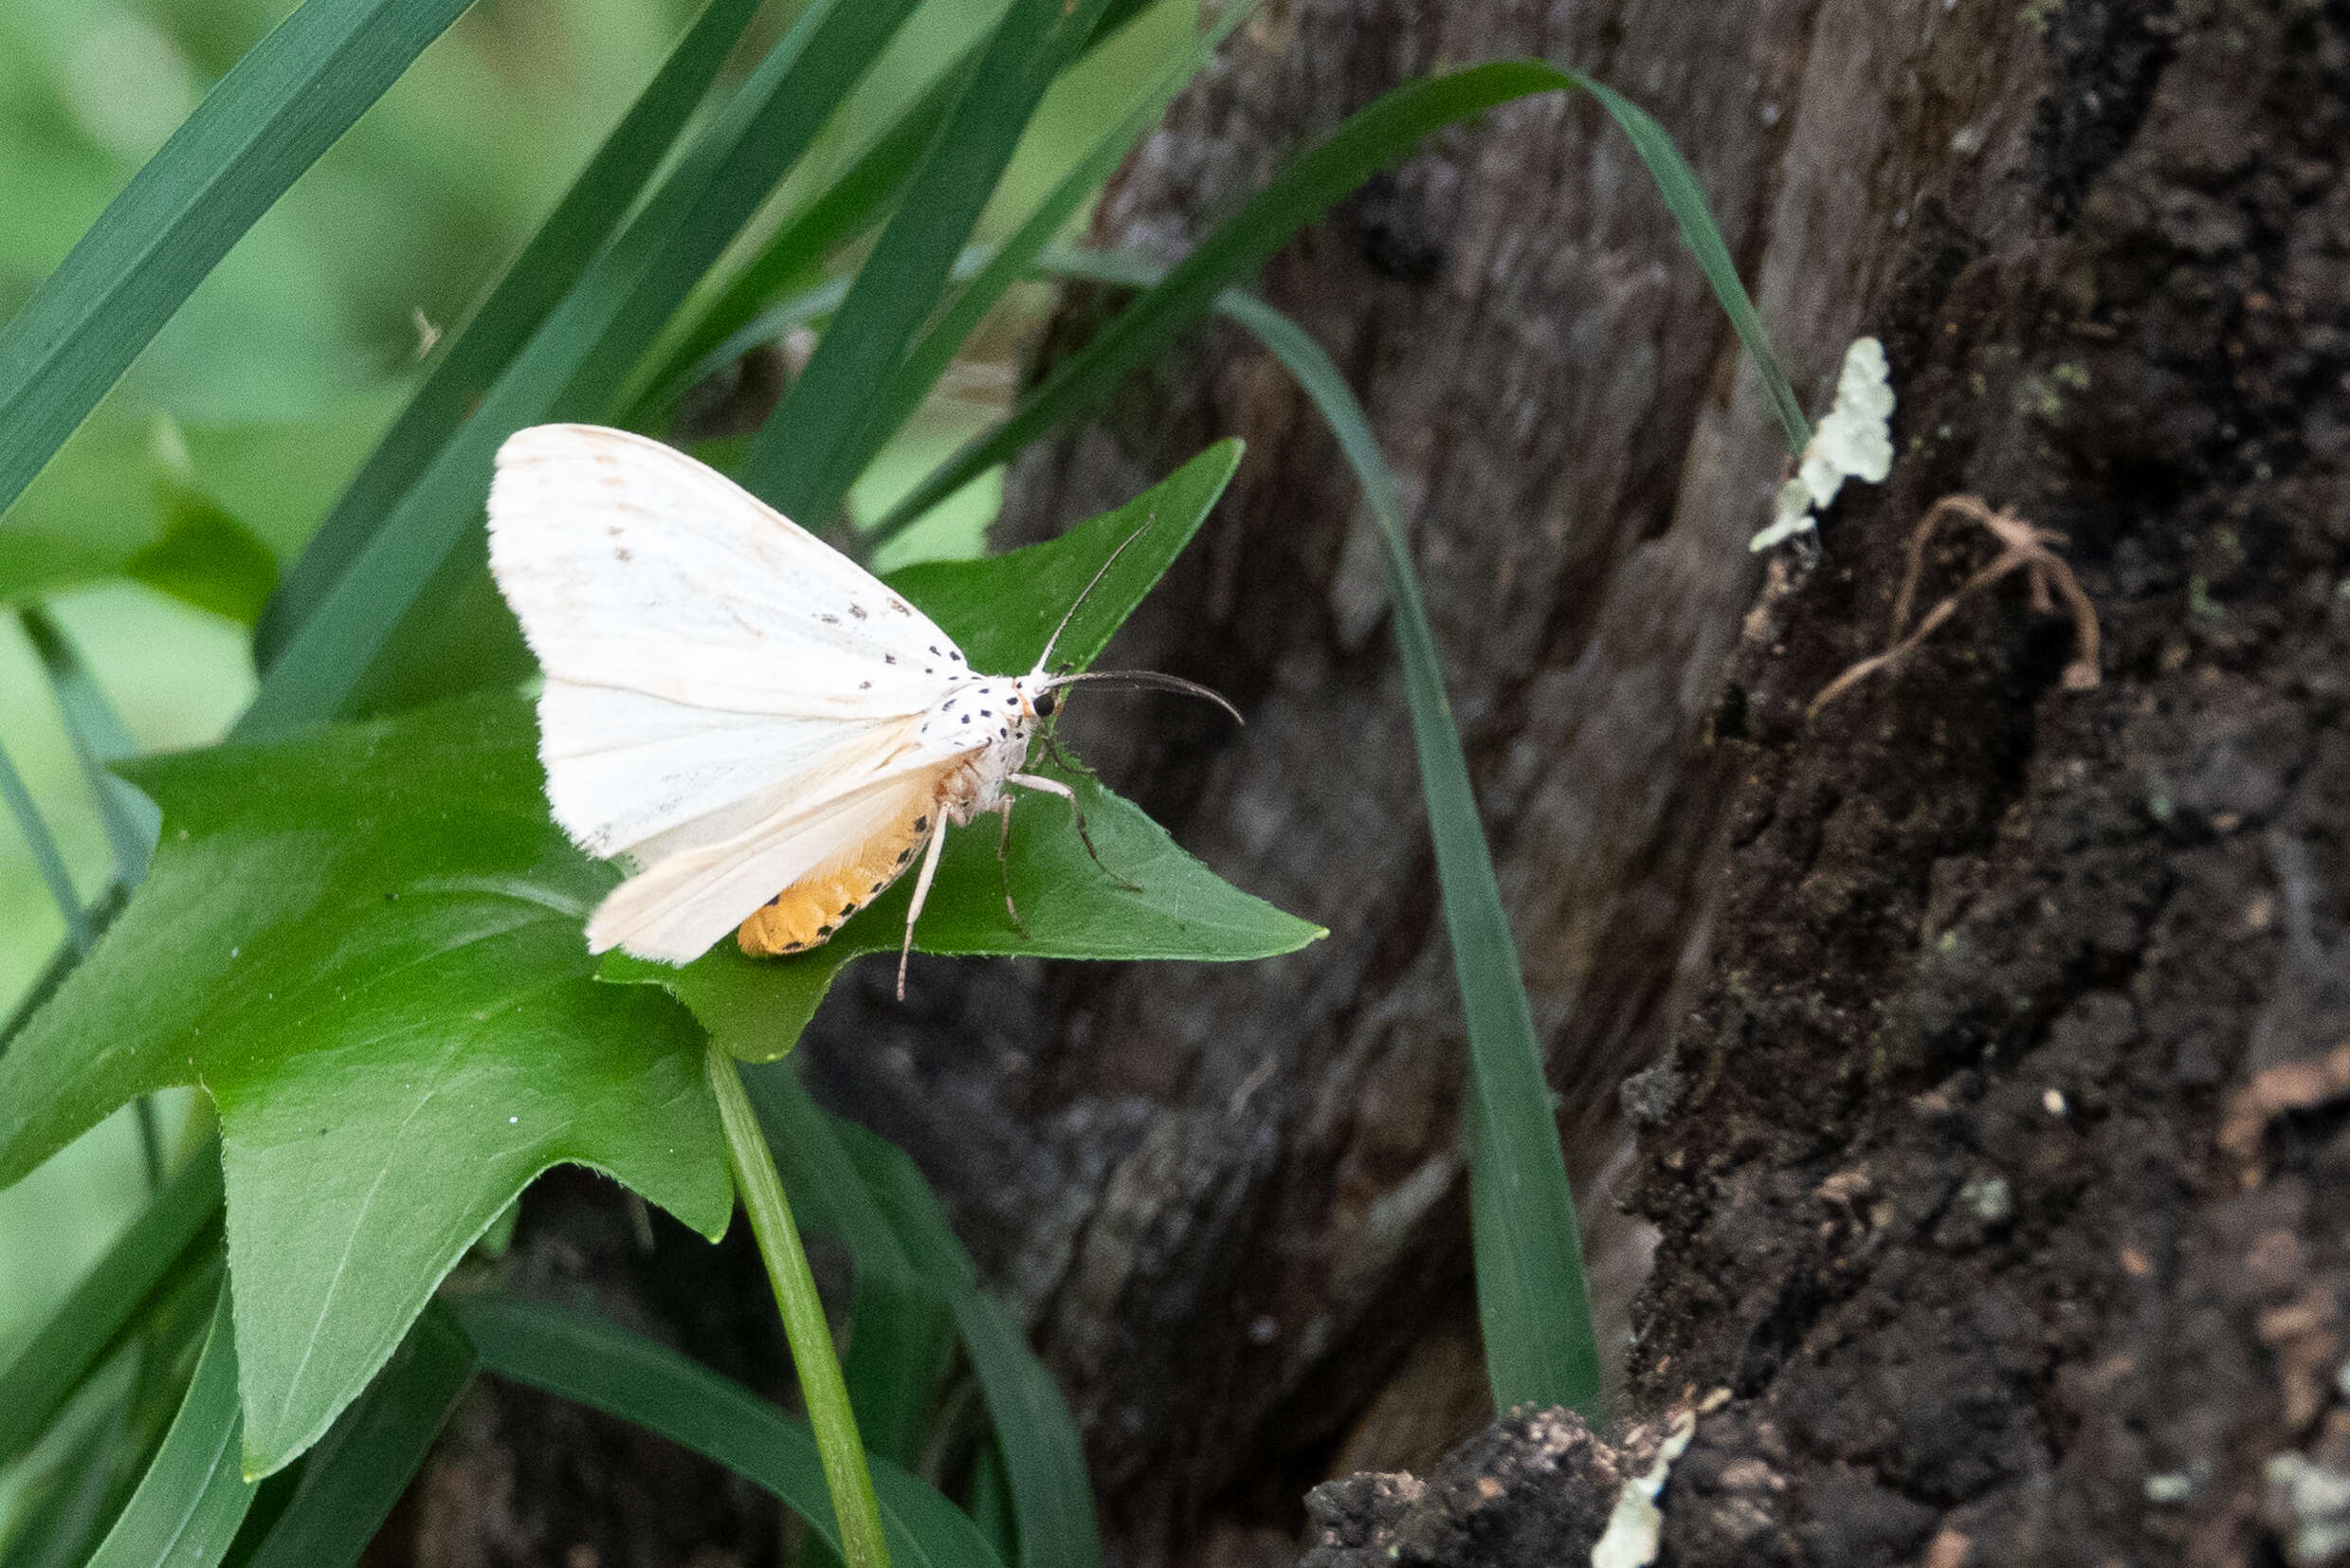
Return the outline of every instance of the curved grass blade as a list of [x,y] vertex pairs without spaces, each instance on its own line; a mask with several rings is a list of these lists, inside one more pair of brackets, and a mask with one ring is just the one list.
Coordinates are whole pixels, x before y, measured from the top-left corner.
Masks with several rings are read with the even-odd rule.
[[892,373],[904,361],[910,341],[936,308],[954,264],[1051,81],[1090,37],[1107,0],[1014,0],[993,30],[963,93],[932,138],[907,182],[904,195],[807,366],[754,440],[737,476],[741,483],[789,515],[814,526],[832,518],[860,468],[860,441]]
[[186,1395],[160,1449],[113,1527],[91,1559],[88,1568],[210,1568],[225,1557],[253,1499],[256,1484],[246,1481],[238,1468],[242,1431],[228,1289],[223,1285],[203,1352]]
[[[645,1427],[715,1461],[769,1490],[806,1521],[835,1553],[841,1545],[815,1444],[807,1427],[734,1382],[653,1341],[585,1314],[494,1295],[461,1298],[453,1306],[485,1370]],[[1002,1568],[997,1558],[970,1520],[932,1487],[893,1465],[875,1459],[870,1468],[892,1561],[907,1568]]]
[[41,877],[65,923],[67,941],[77,957],[87,952],[96,938],[61,849],[5,746],[0,746],[0,798],[4,798],[30,849]]
[[1226,286],[1246,281],[1288,239],[1370,174],[1407,156],[1428,134],[1520,98],[1552,90],[1591,90],[1633,140],[1761,375],[1795,451],[1809,429],[1690,172],[1664,133],[1643,111],[1591,79],[1535,61],[1490,63],[1395,88],[1352,117],[1330,137],[1292,160],[1283,172],[1021,401],[1006,420],[969,442],[898,502],[869,532],[877,545],[902,531],[932,507],[1039,435],[1099,406],[1122,380],[1204,315]]
[[758,0],[710,0],[651,80],[448,348],[343,492],[264,611],[255,633],[255,654],[264,668],[370,538],[383,517],[423,472],[478,399],[579,277],[656,169],[758,7]]
[[1632,143],[1677,224],[1679,230],[1758,374],[1792,453],[1799,457],[1811,439],[1811,425],[1776,355],[1764,323],[1744,287],[1695,175],[1666,131],[1649,115],[1606,84],[1576,73],[1567,73],[1573,84],[1592,93]]
[[299,1486],[245,1568],[346,1568],[355,1563],[421,1464],[474,1370],[474,1348],[446,1308],[429,1305],[362,1398],[350,1407],[304,1460]]
[[217,1216],[223,1183],[217,1146],[209,1142],[184,1162],[181,1170],[89,1272],[0,1376],[0,1466],[27,1450],[80,1384],[121,1339],[123,1331]]
[[241,738],[257,738],[351,712],[405,620],[433,586],[483,556],[482,515],[496,448],[511,431],[542,420],[595,416],[616,394],[625,372],[822,126],[831,110],[902,25],[915,0],[820,0],[801,14],[701,139],[610,247],[599,254],[499,378],[471,417],[444,447],[285,645],[236,730]]
[[1495,1407],[1564,1405],[1599,1418],[1600,1365],[1581,1262],[1579,1232],[1530,1008],[1434,645],[1403,529],[1399,494],[1362,410],[1335,364],[1314,340],[1286,317],[1245,296],[1226,296],[1222,308],[1273,352],[1314,400],[1357,476],[1379,529],[1448,934],[1469,1041],[1468,1096],[1465,1104],[1479,1315]]
[[112,202],[0,335],[0,510],[5,510],[204,277],[263,213],[467,7],[471,0],[308,0],[238,63]]
[[924,1292],[950,1309],[997,1433],[1016,1523],[1020,1568],[1093,1568],[1101,1559],[1094,1504],[1082,1441],[1056,1383],[1030,1348],[1016,1317],[979,1288],[976,1271],[923,1177],[904,1152],[865,1129],[825,1114],[808,1096],[789,1064],[779,1063],[745,1070],[747,1088],[791,1190],[799,1194],[811,1228],[828,1231],[847,1244],[856,1266],[861,1296],[869,1280]]

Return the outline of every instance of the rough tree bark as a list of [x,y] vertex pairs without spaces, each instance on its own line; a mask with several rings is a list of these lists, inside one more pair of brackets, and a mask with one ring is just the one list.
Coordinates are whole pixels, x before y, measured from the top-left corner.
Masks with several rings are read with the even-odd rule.
[[[1846,342],[1875,330],[1891,351],[1902,456],[1891,483],[1844,503],[1827,523],[1824,564],[1766,584],[1747,551],[1784,450],[1750,374],[1628,147],[1588,102],[1531,101],[1445,137],[1276,259],[1263,289],[1349,371],[1406,488],[1414,543],[1617,1323],[1641,1325],[1627,1408],[1652,1413],[1722,1386],[1667,1497],[1667,1560],[1851,1562],[2257,1560],[2265,1508],[2309,1556],[2324,1477],[2350,1468],[2350,1425],[2329,1403],[2350,1275],[2326,1205],[2350,1176],[2335,1101],[2349,895],[2350,189],[2341,0],[1767,0],[1722,6],[1359,0],[1271,4],[1120,175],[1095,238],[1175,255],[1288,154],[1385,88],[1449,63],[1538,53],[1600,76],[1642,100],[1694,164],[1799,387],[1823,400]],[[1299,1497],[1349,1470],[1424,1469],[1485,1417],[1457,1145],[1461,1032],[1370,528],[1326,433],[1269,357],[1208,332],[1014,476],[1006,541],[1034,537],[1125,498],[1212,437],[1251,443],[1233,493],[1116,656],[1208,681],[1241,702],[1245,732],[1178,704],[1081,704],[1079,749],[1213,866],[1334,936],[1282,962],[1235,969],[919,964],[911,1006],[874,979],[829,1005],[804,1049],[810,1081],[836,1106],[912,1148],[987,1269],[1025,1311],[1085,1427],[1114,1562],[1286,1561],[1300,1546]],[[651,1560],[647,1541],[756,1560],[772,1536],[744,1499],[701,1485],[699,1534],[516,1459],[542,1408],[510,1390],[486,1395],[408,1512],[419,1561]],[[2107,641],[2105,685],[2058,689],[2070,644],[2011,583],[1978,595],[1909,664],[1805,721],[1803,706],[1841,668],[1881,647],[1913,524],[1954,489],[2066,530]],[[597,1280],[681,1339],[772,1382],[772,1342],[619,1267],[591,1188],[561,1187],[526,1212],[520,1251],[541,1276]],[[1630,1320],[1648,1233],[1616,1211],[1631,1104],[1646,1122],[1637,1205],[1662,1230],[1658,1274]],[[1929,560],[1928,602],[1989,557],[1970,535]],[[502,1537],[464,1538],[466,1497],[503,1484]],[[1047,356],[1085,332],[1101,302],[1074,297]]]

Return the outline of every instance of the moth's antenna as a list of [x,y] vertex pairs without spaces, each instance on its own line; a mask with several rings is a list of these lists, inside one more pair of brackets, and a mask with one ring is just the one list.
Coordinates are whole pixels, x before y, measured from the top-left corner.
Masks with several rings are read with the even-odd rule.
[[1165,690],[1202,698],[1219,705],[1238,722],[1245,724],[1246,720],[1234,705],[1219,693],[1204,685],[1176,676],[1156,671],[1094,671],[1054,677],[1048,684],[1049,688],[1083,683],[1109,682],[1139,688]]
[[1143,522],[1114,549],[1066,612],[1052,633],[1030,674],[1031,678],[1043,672],[1058,640],[1079,609],[1127,548],[1156,522],[1156,510],[1155,506]]

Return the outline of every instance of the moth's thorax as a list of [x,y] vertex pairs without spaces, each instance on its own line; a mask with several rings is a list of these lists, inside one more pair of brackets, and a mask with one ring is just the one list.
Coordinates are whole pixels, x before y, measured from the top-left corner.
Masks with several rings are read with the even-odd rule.
[[1032,707],[1015,679],[1008,677],[974,677],[960,682],[924,716],[918,732],[919,744],[946,752],[970,747],[960,763],[941,783],[939,805],[951,821],[960,826],[993,808],[1001,798],[1006,778],[1024,765],[1034,720]]

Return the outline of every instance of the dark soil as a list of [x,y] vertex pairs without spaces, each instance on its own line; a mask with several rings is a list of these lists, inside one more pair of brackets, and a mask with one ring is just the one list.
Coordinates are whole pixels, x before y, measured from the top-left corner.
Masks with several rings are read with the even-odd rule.
[[[1653,1281],[1639,1305],[1631,1409],[1655,1413],[1726,1390],[1665,1492],[1664,1562],[1679,1564],[2306,1564],[2350,1560],[2350,5],[2231,0],[2160,8],[2076,1],[2047,20],[2051,87],[2039,122],[2035,200],[2001,205],[1957,187],[1923,199],[1915,264],[1879,320],[1902,395],[1893,479],[1831,516],[1816,565],[1783,559],[1735,658],[1712,741],[1736,763],[1727,899],[1706,993],[1666,1062],[1628,1085],[1627,1103],[1646,1123],[1634,1207],[1664,1231]],[[1977,594],[1913,657],[1807,719],[1807,706],[1843,669],[1882,648],[1917,520],[1951,492],[1970,492],[2059,531],[2103,629],[2103,684],[2067,690],[2070,623],[2036,610],[2020,574]],[[1938,534],[1919,600],[1932,605],[1995,554],[1976,527]],[[1529,1519],[1557,1512],[1556,1485],[1527,1484]],[[1557,1551],[1502,1559],[1466,1552],[1425,1560],[1583,1561]],[[1342,1484],[1357,1511],[1394,1478]]]
[[[2350,6],[2228,0],[2169,9],[2072,4],[2049,30],[2056,82],[2043,122],[2039,224],[2029,233],[1940,229],[1964,261],[1909,291],[1884,328],[1902,396],[1894,480],[1831,518],[1821,566],[1778,572],[1737,657],[1715,740],[1739,763],[1728,908],[1705,1000],[1640,1095],[1650,1117],[1636,1206],[1665,1231],[1635,1363],[1636,1402],[1651,1408],[1726,1386],[1667,1496],[1666,1561],[1686,1563],[2330,1563],[2350,1554]],[[1807,722],[1806,704],[1848,665],[1881,648],[1916,520],[1948,492],[1969,491],[2060,531],[2104,629],[2104,684],[2065,690],[2070,626],[2032,608],[2020,574],[1977,596],[1906,665],[1862,684]],[[1972,527],[1928,553],[1926,604],[1994,554]]]

